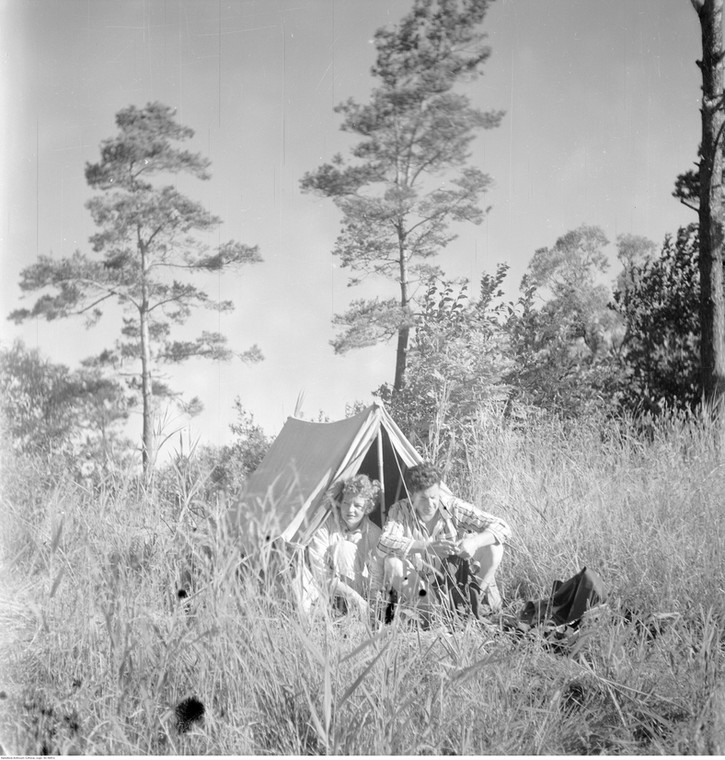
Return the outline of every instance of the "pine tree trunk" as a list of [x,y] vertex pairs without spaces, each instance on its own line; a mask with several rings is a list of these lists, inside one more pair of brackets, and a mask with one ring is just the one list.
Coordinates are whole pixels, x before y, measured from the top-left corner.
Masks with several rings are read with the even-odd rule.
[[147,266],[145,245],[139,243],[141,255],[142,273],[142,297],[139,311],[141,352],[141,364],[142,374],[141,378],[142,394],[142,465],[145,482],[149,482],[151,476],[153,439],[152,432],[152,387],[150,369],[151,365],[148,302],[148,286],[146,278],[146,270]]
[[152,391],[150,371],[150,346],[148,322],[148,314],[142,311],[141,316],[141,329],[142,395],[142,463],[144,476],[146,481],[150,479],[152,460],[152,448],[153,444],[152,429]]
[[701,287],[700,317],[701,321],[701,368],[704,399],[711,410],[718,412],[725,396],[725,290],[723,286],[723,268],[725,240],[723,225],[723,128],[725,124],[723,101],[723,0],[691,0],[700,19],[702,42],[702,60],[699,64],[702,72],[702,133],[699,177],[700,181],[699,223],[700,243],[699,263]]
[[403,224],[398,224],[399,250],[399,261],[401,304],[401,308],[404,313],[405,323],[399,327],[396,354],[396,363],[393,391],[394,395],[404,387],[410,329],[408,325],[406,312],[409,304],[407,260],[405,245],[405,236]]
[[405,376],[407,360],[407,353],[410,330],[408,326],[399,327],[396,354],[396,359],[395,376],[393,388],[393,392],[396,393],[404,388],[405,380]]

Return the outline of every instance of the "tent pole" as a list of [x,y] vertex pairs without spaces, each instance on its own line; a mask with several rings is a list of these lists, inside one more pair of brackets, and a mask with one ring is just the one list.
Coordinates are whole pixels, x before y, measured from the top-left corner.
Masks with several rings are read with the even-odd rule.
[[381,522],[383,526],[387,517],[386,510],[385,489],[384,474],[383,451],[383,441],[382,436],[383,428],[381,424],[378,429],[377,442],[377,448],[379,472],[379,480],[381,488],[380,496],[381,514]]

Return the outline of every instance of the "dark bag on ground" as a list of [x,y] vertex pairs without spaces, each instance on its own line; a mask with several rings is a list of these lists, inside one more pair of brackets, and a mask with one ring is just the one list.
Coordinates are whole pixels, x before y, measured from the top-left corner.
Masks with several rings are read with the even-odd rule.
[[554,580],[550,597],[540,600],[527,602],[520,614],[521,623],[531,626],[548,623],[558,626],[565,625],[576,627],[584,613],[589,609],[606,601],[607,595],[603,582],[597,573],[585,567],[567,581]]

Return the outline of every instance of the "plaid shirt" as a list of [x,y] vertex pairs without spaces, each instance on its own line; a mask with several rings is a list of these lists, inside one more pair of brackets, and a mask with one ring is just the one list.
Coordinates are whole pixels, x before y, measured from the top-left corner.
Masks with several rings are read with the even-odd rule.
[[393,504],[378,543],[378,551],[383,555],[406,557],[414,541],[435,538],[440,529],[447,533],[455,533],[456,540],[462,538],[468,533],[478,533],[488,530],[493,534],[499,544],[503,544],[511,534],[510,526],[502,519],[485,512],[477,507],[456,497],[451,497],[446,501],[442,494],[439,509],[442,520],[438,520],[431,535],[423,521],[419,520],[414,508],[407,498]]

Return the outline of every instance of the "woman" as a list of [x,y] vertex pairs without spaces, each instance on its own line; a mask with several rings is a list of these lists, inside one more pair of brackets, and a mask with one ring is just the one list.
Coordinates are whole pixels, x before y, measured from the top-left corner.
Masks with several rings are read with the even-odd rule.
[[367,517],[377,503],[380,492],[380,483],[360,474],[335,487],[336,496],[331,494],[332,508],[328,518],[312,537],[308,550],[308,554],[313,575],[320,586],[328,591],[335,607],[345,612],[352,608],[367,612],[369,599],[376,593],[381,581],[382,564],[375,550],[382,530]]

